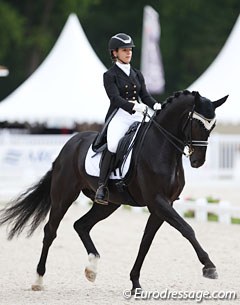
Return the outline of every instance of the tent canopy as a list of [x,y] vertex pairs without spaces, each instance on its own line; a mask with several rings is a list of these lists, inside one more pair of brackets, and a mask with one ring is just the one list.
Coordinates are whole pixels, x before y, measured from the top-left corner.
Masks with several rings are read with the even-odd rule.
[[240,92],[239,88],[240,68],[240,14],[234,27],[224,46],[215,60],[209,67],[188,89],[191,90],[199,91],[200,94],[214,101],[226,95],[230,95],[225,104],[217,109],[217,117],[218,123],[225,124],[240,124]]
[[77,17],[75,14],[71,14],[68,19],[56,43],[50,53],[44,61],[32,75],[19,87],[4,100],[0,104],[0,121],[3,121],[23,123],[27,122],[31,124],[42,123],[49,127],[60,127],[72,128],[75,123],[103,123],[109,103],[108,99],[103,86],[103,73],[107,70],[94,52],[85,35]]

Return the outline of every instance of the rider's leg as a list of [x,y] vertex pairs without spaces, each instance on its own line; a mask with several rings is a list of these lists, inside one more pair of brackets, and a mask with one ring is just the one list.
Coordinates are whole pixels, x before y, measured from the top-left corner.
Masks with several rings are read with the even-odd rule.
[[104,155],[101,164],[99,180],[98,184],[98,188],[96,192],[95,198],[95,202],[101,204],[108,204],[108,200],[104,197],[106,197],[107,189],[107,183],[110,175],[113,168],[115,156],[115,153],[112,153],[108,150],[107,149],[105,153],[104,151]]
[[141,119],[135,115],[130,115],[125,110],[119,109],[108,125],[107,134],[107,144],[108,150],[102,161],[101,167],[100,169],[99,186],[96,193],[95,198],[96,203],[104,204],[108,204],[106,197],[107,188],[106,188],[109,177],[113,168],[114,158],[117,148],[119,141],[125,134],[128,130],[130,125],[135,121]]

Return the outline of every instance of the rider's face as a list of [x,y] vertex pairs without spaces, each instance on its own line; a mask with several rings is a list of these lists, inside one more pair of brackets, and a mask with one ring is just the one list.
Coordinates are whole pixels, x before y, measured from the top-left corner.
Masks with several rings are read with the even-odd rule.
[[119,60],[121,62],[123,62],[127,64],[131,62],[132,54],[132,48],[120,48],[116,51],[115,49],[114,54],[114,56],[118,58],[116,59]]

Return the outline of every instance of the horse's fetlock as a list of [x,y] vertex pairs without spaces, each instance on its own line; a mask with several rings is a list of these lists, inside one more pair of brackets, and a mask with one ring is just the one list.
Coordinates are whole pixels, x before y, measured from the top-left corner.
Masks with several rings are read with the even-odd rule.
[[135,281],[139,280],[140,275],[139,272],[131,272],[130,275],[130,279],[131,281]]
[[208,255],[205,256],[200,259],[201,263],[202,261],[204,265],[204,269],[212,268],[216,268],[216,267],[211,260],[210,260]]
[[44,275],[46,271],[46,270],[45,266],[39,265],[37,267],[37,274],[42,277]]

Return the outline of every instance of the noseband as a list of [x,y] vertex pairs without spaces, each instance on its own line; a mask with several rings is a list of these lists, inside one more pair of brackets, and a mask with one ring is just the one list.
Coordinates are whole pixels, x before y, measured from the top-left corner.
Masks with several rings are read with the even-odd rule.
[[[183,127],[183,132],[185,132],[189,125],[189,134],[188,138],[184,141],[181,140],[176,137],[164,128],[154,119],[157,111],[154,112],[153,116],[148,116],[150,119],[150,124],[153,123],[158,129],[167,139],[174,147],[184,155],[187,157],[191,156],[194,151],[194,146],[199,147],[207,147],[208,143],[208,141],[195,140],[192,139],[192,125],[193,119],[200,121],[203,125],[206,130],[210,133],[211,131],[214,127],[216,122],[216,118],[211,119],[207,119],[200,114],[194,111],[195,109],[195,104],[192,109],[189,113],[189,115]],[[182,147],[187,147],[187,151],[186,153]]]

